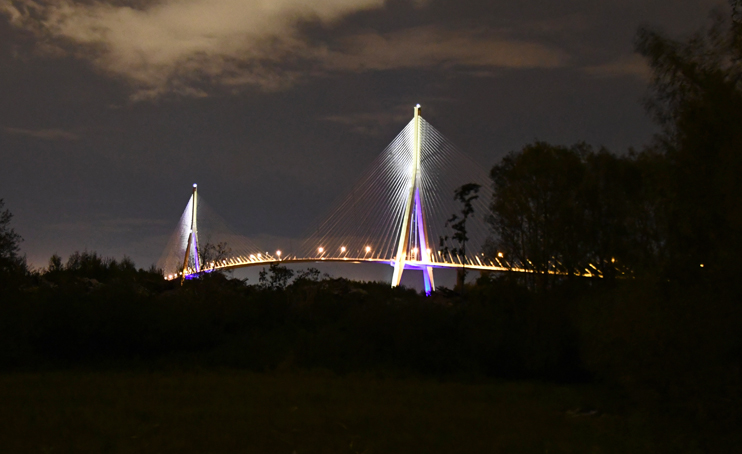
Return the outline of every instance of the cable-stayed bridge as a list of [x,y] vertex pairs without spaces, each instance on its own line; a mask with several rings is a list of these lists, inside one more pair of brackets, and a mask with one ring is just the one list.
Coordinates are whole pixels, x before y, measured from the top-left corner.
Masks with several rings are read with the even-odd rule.
[[501,256],[488,257],[483,252],[489,231],[483,218],[488,210],[485,192],[472,201],[475,215],[467,219],[466,227],[468,240],[464,251],[450,240],[453,234],[449,220],[463,208],[454,198],[455,189],[467,183],[479,184],[483,189],[489,186],[487,173],[421,117],[420,105],[414,107],[414,117],[359,179],[344,199],[340,199],[326,217],[296,251],[280,250],[269,252],[245,237],[232,232],[224,221],[201,200],[194,184],[192,195],[158,265],[164,272],[166,279],[187,279],[206,272],[277,263],[328,262],[368,262],[385,263],[394,267],[391,286],[399,285],[402,273],[408,269],[422,270],[426,294],[435,289],[434,268],[463,268],[479,270],[502,271],[515,269]]

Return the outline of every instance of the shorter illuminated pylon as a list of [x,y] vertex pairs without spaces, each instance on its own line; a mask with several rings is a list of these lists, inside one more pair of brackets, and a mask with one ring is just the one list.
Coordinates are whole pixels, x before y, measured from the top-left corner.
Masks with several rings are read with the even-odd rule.
[[194,263],[194,270],[196,273],[200,272],[200,266],[198,252],[198,242],[197,219],[197,207],[198,201],[197,188],[197,184],[193,184],[191,219],[191,226],[187,246],[185,251],[182,274],[181,285],[182,285],[187,275],[188,260],[192,251],[193,251]]

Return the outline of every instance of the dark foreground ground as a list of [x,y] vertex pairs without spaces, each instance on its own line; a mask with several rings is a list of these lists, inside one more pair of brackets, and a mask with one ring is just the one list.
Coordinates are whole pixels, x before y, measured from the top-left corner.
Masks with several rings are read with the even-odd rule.
[[324,371],[300,372],[254,373],[238,371],[180,372],[103,372],[61,371],[52,373],[8,374],[0,376],[0,444],[3,453],[66,452],[122,453],[344,453],[582,453],[705,452],[689,429],[670,417],[659,418],[649,409],[634,409],[628,400],[603,387],[579,385],[564,386],[531,382],[448,383],[408,377],[339,376]]

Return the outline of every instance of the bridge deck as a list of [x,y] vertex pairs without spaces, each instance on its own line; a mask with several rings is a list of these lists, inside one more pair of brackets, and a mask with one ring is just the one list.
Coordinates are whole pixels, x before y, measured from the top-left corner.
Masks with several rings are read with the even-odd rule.
[[[280,264],[285,265],[299,263],[374,263],[387,264],[394,267],[395,261],[387,259],[365,258],[353,258],[349,257],[335,258],[326,257],[300,258],[293,258],[289,257],[284,259],[271,258],[265,259],[251,259],[245,260],[229,259],[209,267],[204,267],[200,272],[208,272],[222,270],[230,270],[249,267],[260,266],[269,266],[273,264]],[[414,261],[410,260],[405,262],[405,269],[423,269],[424,267],[458,269],[463,268],[474,270],[502,272],[508,271],[527,272],[531,272],[530,270],[511,268],[496,265],[452,263],[446,262],[430,262]],[[190,268],[186,270],[186,276],[191,276],[199,274],[196,270]],[[176,279],[181,277],[182,273],[167,275],[166,279],[171,280]]]

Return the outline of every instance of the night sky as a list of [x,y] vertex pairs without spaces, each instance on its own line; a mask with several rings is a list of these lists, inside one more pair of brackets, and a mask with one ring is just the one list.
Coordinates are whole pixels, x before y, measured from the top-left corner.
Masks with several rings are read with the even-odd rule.
[[679,39],[708,24],[713,8],[726,8],[724,0],[518,0],[389,0],[110,0],[92,1],[0,0],[0,196],[15,216],[13,226],[25,238],[22,248],[32,266],[45,266],[51,253],[67,256],[76,250],[96,251],[106,256],[131,256],[139,267],[147,267],[158,259],[189,198],[192,184],[198,182],[200,195],[238,231],[275,245],[305,235],[412,117],[412,105],[421,103],[425,119],[488,169],[505,154],[537,139],[565,145],[583,141],[620,153],[646,145],[657,131],[641,104],[647,92],[648,68],[632,50],[636,29],[644,24]]

